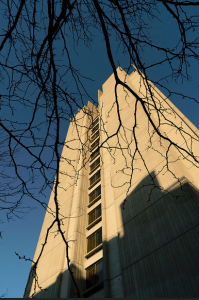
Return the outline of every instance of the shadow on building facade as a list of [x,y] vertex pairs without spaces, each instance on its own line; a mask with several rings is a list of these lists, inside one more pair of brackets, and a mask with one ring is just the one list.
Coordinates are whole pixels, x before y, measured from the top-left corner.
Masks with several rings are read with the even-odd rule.
[[[67,298],[65,297],[74,298],[78,298],[78,296],[77,291],[73,282],[70,274],[68,270],[66,270],[62,273],[61,271],[57,277],[54,283],[45,288],[44,290],[40,290],[39,292],[34,293],[32,285],[34,281],[33,280],[33,276],[30,276],[29,280],[29,284],[28,282],[24,295],[24,298],[30,298],[28,297],[39,298]],[[82,276],[80,269],[75,266],[71,263],[71,268],[77,285],[80,291],[84,291],[86,288],[86,284],[85,280]],[[39,283],[39,284],[42,289],[45,284],[43,284],[43,283]],[[32,288],[31,292],[30,293],[31,286]]]
[[[171,186],[168,192],[162,191],[153,172],[141,181],[129,196],[125,204],[125,209],[121,203],[120,208],[122,222],[122,226],[118,229],[118,235],[108,241],[103,243],[104,259],[104,282],[101,287],[104,291],[105,297],[198,297],[199,293],[199,191],[189,183],[185,178],[181,178],[182,187]],[[69,278],[70,274],[66,270],[63,274],[59,274],[55,283],[47,288],[47,291],[43,291],[36,294],[35,297],[43,298],[66,297],[77,297],[74,286]],[[86,287],[85,280],[77,267],[72,266],[75,279],[82,294]],[[151,175],[153,177],[157,188],[153,189],[151,179]],[[151,201],[147,202],[149,193],[151,196]],[[121,281],[122,291],[119,286],[118,281]],[[68,289],[67,294],[64,288]]]

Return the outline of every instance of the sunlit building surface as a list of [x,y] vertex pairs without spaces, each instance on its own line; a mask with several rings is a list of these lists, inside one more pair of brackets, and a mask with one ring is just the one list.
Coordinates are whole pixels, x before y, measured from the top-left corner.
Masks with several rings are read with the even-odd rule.
[[[115,101],[115,75],[111,75],[98,93],[98,108],[89,102],[87,106],[83,107],[70,123],[60,162],[60,168],[58,192],[59,211],[66,240],[69,241],[69,258],[75,281],[82,297],[199,297],[199,195],[198,191],[199,165],[190,157],[186,160],[187,154],[173,145],[169,146],[169,141],[156,134],[141,104],[122,86],[117,86],[118,107]],[[34,293],[34,297],[77,297],[77,292],[68,269],[66,257],[66,248],[61,236],[57,232],[57,224],[49,230],[48,240],[38,264],[36,282],[30,273],[24,296],[29,297]],[[157,111],[151,109],[151,119],[161,134],[169,138],[180,147],[199,157],[198,129],[150,82]],[[155,105],[150,98],[150,94],[137,70],[128,75],[119,67],[117,76],[144,100],[148,99],[149,106]],[[53,215],[47,212],[43,224],[33,260],[36,261],[46,237],[47,230],[54,220]],[[48,207],[55,212],[54,191],[52,191]],[[39,290],[37,282],[42,289],[46,291]]]

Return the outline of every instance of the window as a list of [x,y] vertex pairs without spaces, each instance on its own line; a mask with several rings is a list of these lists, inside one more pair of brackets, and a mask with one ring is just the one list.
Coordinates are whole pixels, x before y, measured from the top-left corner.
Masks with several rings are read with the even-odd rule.
[[91,202],[100,195],[101,195],[101,186],[100,186],[94,190],[89,196],[89,204]]
[[93,286],[98,283],[102,282],[103,280],[103,261],[100,261],[93,265],[88,269],[86,271],[86,289],[87,289]]
[[95,141],[91,146],[90,151],[91,151],[97,146],[99,146],[99,139]]
[[96,126],[91,129],[91,131],[92,133],[90,134],[94,134],[98,129],[99,131],[99,122]]
[[101,177],[100,174],[100,170],[96,173],[95,174],[95,175],[91,177],[90,182],[90,186],[95,182]]
[[95,248],[102,243],[102,229],[100,229],[100,230],[96,232],[89,237],[88,238],[88,243],[87,252],[89,252]]
[[95,220],[101,216],[101,205],[99,206],[92,211],[88,216],[88,224],[90,224],[95,221]]
[[99,152],[99,148],[96,150],[92,153],[91,153],[90,157],[91,161],[98,155],[100,151]]
[[100,158],[96,160],[90,167],[90,172],[94,171],[94,169],[96,169],[100,164]]
[[91,127],[92,129],[99,121],[99,117],[95,118],[95,119],[92,124]]
[[94,139],[95,141],[95,137],[96,139],[99,135],[99,129],[98,131],[94,133],[95,134],[91,136],[91,143]]

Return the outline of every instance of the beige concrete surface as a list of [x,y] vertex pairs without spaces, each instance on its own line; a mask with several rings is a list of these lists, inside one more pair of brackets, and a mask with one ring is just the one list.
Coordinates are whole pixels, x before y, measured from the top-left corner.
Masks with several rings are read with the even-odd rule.
[[[90,174],[90,166],[97,158],[90,163],[89,158],[89,139],[91,135],[90,125],[92,121],[98,114],[96,107],[89,102],[75,117],[76,125],[73,120],[70,124],[60,163],[61,172],[58,193],[58,199],[60,206],[60,213],[66,217],[62,226],[70,246],[69,251],[70,263],[77,285],[83,297],[85,291],[86,269],[103,257],[103,287],[98,290],[94,289],[87,297],[113,297],[117,298],[128,297],[197,297],[199,293],[199,221],[199,165],[188,153],[199,159],[199,130],[148,80],[153,99],[145,86],[142,75],[136,70],[128,76],[119,66],[117,70],[119,78],[129,86],[145,103],[147,112],[150,113],[151,123],[140,102],[123,86],[117,86],[117,96],[119,108],[119,117],[115,97],[115,80],[113,74],[109,77],[98,92],[100,128],[100,167]],[[40,292],[37,288],[37,295],[44,297],[76,297],[74,285],[69,274],[66,257],[66,249],[60,236],[54,237],[53,232],[57,230],[55,225],[49,233],[49,239],[38,266],[39,281],[42,287],[47,288],[47,292]],[[87,247],[87,237],[102,226],[103,251],[102,249],[89,258],[85,258]],[[48,228],[55,218],[46,212],[34,258],[35,261],[38,256]],[[86,229],[88,222],[88,214],[101,203],[102,210],[102,220],[89,230]],[[89,208],[87,207],[90,193],[101,184],[101,198]],[[100,168],[101,179],[96,186],[89,190],[89,180]],[[54,209],[54,195],[53,190],[49,202],[49,208]],[[29,283],[25,292],[24,296],[29,295],[33,289]],[[90,108],[92,118],[84,112]]]

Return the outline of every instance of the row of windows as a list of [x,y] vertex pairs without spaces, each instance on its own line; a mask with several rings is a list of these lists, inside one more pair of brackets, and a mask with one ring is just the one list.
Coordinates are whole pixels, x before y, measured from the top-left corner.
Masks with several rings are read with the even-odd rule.
[[[103,261],[101,260],[89,267],[86,271],[86,289],[87,289],[103,281]],[[97,247],[99,248],[98,246],[102,244],[102,230],[101,228],[88,237],[87,242],[87,252],[93,254],[91,251]],[[101,204],[88,214],[88,224],[92,224],[96,220],[101,216]],[[95,140],[99,135],[99,118],[96,118],[93,123],[91,128],[92,134],[91,138],[91,142]],[[98,200],[101,193],[101,184],[89,195],[89,203],[93,202],[95,199]],[[90,179],[90,187],[99,181],[101,177],[101,171],[96,172]],[[100,166],[100,157],[90,166],[90,173],[91,173]],[[99,153],[99,149],[90,154],[90,161],[92,161]],[[97,139],[91,146],[90,150],[92,151],[95,147],[99,146],[99,139]]]
[[[92,131],[91,141],[95,141],[93,140],[96,139],[99,135],[99,118],[97,117],[94,121],[92,125],[92,127],[91,131]],[[96,150],[92,153],[91,153],[90,157],[90,161],[91,161],[98,155],[100,151],[99,152],[99,148]],[[99,139],[98,139],[91,145],[90,150],[91,151],[98,146],[99,146]]]
[[[100,186],[92,192],[89,196],[89,203],[90,203],[96,198],[101,195],[101,186]],[[101,176],[101,174],[99,170],[97,173],[93,175],[90,179],[90,186],[92,186]],[[100,158],[94,162],[90,167],[90,171],[92,172],[95,169],[100,165]],[[99,130],[99,118],[96,118],[93,123],[92,126],[92,132],[97,126]],[[91,152],[90,158],[91,160],[99,154],[99,148],[92,153]],[[98,138],[91,146],[91,151],[97,146],[99,146],[99,140]]]

